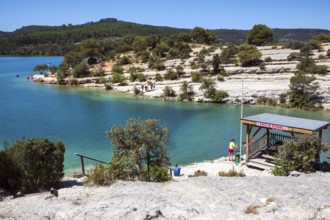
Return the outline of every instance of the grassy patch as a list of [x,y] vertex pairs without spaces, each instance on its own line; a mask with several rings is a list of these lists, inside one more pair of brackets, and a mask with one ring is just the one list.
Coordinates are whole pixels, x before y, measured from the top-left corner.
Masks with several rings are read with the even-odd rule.
[[242,177],[246,176],[244,172],[243,171],[237,172],[233,167],[231,170],[227,171],[221,171],[217,174],[220,176],[233,177]]
[[262,207],[258,205],[249,205],[245,211],[246,214],[252,214],[256,215],[259,214],[258,209],[258,208]]

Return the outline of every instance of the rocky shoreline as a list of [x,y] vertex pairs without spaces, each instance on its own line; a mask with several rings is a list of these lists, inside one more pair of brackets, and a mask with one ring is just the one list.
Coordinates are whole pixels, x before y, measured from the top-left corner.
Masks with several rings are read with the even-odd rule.
[[[287,61],[287,56],[292,52],[299,52],[298,50],[284,49],[280,47],[276,48],[268,46],[258,47],[262,54],[262,60],[269,56],[272,62],[265,62],[265,68],[255,67],[241,67],[230,64],[222,65],[229,76],[224,77],[224,81],[218,81],[213,77],[216,83],[215,88],[218,90],[223,90],[230,94],[228,98],[224,99],[224,103],[237,103],[241,101],[242,85],[242,80],[244,81],[243,92],[243,97],[244,103],[255,104],[258,97],[265,97],[274,99],[278,99],[280,94],[288,91],[291,78],[296,70],[297,61]],[[190,58],[185,60],[175,59],[165,61],[166,70],[160,71],[152,70],[148,69],[148,65],[140,63],[129,64],[123,66],[125,78],[129,78],[128,69],[132,66],[145,69],[143,73],[149,81],[154,82],[157,73],[163,75],[174,66],[181,65],[184,67],[184,75],[179,80],[167,80],[156,82],[156,89],[145,92],[140,96],[151,98],[161,98],[163,94],[163,89],[167,86],[171,86],[176,94],[180,94],[180,86],[183,81],[188,81],[193,87],[195,93],[193,101],[198,102],[210,102],[199,88],[202,83],[197,83],[191,82],[191,73],[200,70],[191,68],[190,63],[195,60],[198,53],[203,47],[194,47]],[[325,110],[330,110],[330,73],[324,76],[316,75],[320,87],[314,98],[323,106]],[[96,87],[105,88],[104,84],[99,83],[99,77],[87,77],[85,78],[75,78],[75,85],[86,87]],[[137,82],[131,82],[128,80],[126,85],[119,85],[118,83],[113,85],[113,90],[134,95],[134,87],[139,88],[145,83]],[[318,59],[319,55],[323,55],[330,48],[330,44],[323,44],[323,51],[313,51],[313,58],[318,65],[326,65],[330,70],[330,59]],[[55,75],[33,75],[33,80],[39,82],[51,84],[58,84]],[[112,62],[108,62],[104,63],[105,77],[106,78],[111,76],[111,69],[114,63]],[[205,57],[205,61],[210,61],[213,55],[221,53],[221,49],[218,48],[208,56]],[[68,85],[72,82],[72,78],[66,78],[63,83]]]

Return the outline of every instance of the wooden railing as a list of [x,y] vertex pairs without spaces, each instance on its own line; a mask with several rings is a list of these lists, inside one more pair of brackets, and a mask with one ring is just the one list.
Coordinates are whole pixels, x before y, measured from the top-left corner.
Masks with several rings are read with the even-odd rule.
[[275,145],[284,144],[282,143],[286,140],[290,140],[294,138],[291,136],[290,136],[283,134],[275,133],[271,132],[270,134],[270,138],[269,143],[271,145]]
[[255,156],[259,151],[267,146],[267,137],[266,132],[265,134],[260,137],[260,138],[255,141],[251,143],[250,143],[249,148],[250,152],[249,150],[249,158],[253,158],[253,156]]
[[81,162],[82,172],[83,176],[86,176],[85,172],[84,159],[84,158],[95,161],[101,163],[107,164],[107,162],[94,158],[87,156],[77,153],[75,153],[75,155],[80,157]]

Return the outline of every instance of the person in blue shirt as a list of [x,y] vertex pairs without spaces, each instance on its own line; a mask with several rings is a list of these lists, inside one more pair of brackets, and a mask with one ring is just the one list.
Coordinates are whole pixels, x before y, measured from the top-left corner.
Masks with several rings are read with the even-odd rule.
[[181,168],[178,167],[177,164],[172,168],[174,176],[180,176],[180,172]]

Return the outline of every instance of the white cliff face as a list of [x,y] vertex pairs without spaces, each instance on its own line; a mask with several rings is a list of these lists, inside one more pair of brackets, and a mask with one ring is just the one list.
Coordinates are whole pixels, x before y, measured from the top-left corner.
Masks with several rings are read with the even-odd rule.
[[254,176],[240,177],[220,177],[216,176],[204,177],[193,177],[178,179],[165,183],[127,182],[119,181],[108,187],[89,187],[77,186],[70,188],[60,189],[58,197],[46,193],[0,202],[0,219],[158,219],[263,219],[330,219],[330,213],[330,175],[323,173],[310,174],[297,177]]

